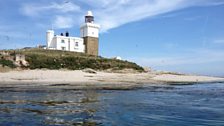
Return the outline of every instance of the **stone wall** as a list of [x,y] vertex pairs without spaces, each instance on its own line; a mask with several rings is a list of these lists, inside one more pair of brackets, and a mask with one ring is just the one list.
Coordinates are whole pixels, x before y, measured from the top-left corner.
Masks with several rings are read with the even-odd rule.
[[92,37],[84,37],[85,51],[85,53],[91,55],[98,56],[98,51],[99,45],[98,38]]

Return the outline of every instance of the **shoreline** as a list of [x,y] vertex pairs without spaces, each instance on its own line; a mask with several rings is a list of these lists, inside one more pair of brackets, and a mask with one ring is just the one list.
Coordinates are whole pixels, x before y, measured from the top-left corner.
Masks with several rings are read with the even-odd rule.
[[85,72],[81,70],[73,70],[75,71],[67,70],[15,70],[7,72],[0,72],[0,87],[11,88],[9,87],[32,88],[54,88],[77,89],[106,89],[110,90],[127,89],[131,89],[140,88],[146,86],[157,85],[155,86],[164,85],[184,85],[188,84],[209,83],[215,83],[224,82],[224,78],[204,76],[189,75],[181,74],[163,73],[159,72],[137,73],[113,73],[98,71],[95,73],[91,73]]

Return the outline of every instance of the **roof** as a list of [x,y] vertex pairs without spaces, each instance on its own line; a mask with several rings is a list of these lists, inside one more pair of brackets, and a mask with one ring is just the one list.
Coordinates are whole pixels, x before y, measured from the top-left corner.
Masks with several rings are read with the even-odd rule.
[[85,16],[93,16],[93,15],[92,11],[87,11],[87,15]]

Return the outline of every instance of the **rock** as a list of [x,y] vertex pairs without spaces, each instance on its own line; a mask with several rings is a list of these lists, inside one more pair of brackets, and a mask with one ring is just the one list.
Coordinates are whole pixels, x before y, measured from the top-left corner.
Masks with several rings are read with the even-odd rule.
[[145,67],[143,68],[145,72],[151,72],[153,70],[149,67]]
[[83,69],[82,71],[88,73],[96,74],[97,72],[94,70],[90,68],[85,68],[87,69]]
[[128,73],[139,73],[139,71],[129,68],[124,68],[126,69],[110,69],[104,70],[104,72],[115,73],[125,73],[123,74]]

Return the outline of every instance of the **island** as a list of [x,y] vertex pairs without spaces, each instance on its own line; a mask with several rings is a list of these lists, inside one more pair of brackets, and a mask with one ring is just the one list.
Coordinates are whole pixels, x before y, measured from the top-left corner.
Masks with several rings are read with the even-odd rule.
[[78,89],[94,88],[95,89],[127,89],[138,88],[149,85],[160,85],[185,84],[206,83],[210,82],[211,83],[224,82],[224,78],[216,77],[202,76],[185,74],[172,72],[156,71],[145,69],[135,63],[118,59],[112,58],[104,58],[100,56],[89,55],[84,53],[72,52],[57,50],[49,50],[37,48],[24,48],[26,49],[12,50],[4,50],[0,51],[0,87],[15,87],[17,86],[26,88],[29,87],[37,87],[54,88],[58,87]]

